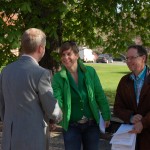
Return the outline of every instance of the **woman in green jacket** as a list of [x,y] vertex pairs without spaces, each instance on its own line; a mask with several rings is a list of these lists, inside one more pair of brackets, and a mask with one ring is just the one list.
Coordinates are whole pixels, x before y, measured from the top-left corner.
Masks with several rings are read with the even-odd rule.
[[79,51],[77,46],[75,42],[69,41],[65,41],[60,48],[60,52],[61,60],[63,65],[62,69],[53,76],[52,85],[54,92],[55,97],[58,101],[61,108],[63,112],[63,120],[61,121],[61,125],[64,130],[63,134],[64,138],[65,150],[81,150],[81,144],[84,150],[98,150],[99,140],[99,125],[98,127],[99,119],[99,111],[101,111],[103,118],[105,122],[105,127],[108,127],[110,123],[110,112],[109,105],[96,72],[92,67],[84,65],[79,58]]

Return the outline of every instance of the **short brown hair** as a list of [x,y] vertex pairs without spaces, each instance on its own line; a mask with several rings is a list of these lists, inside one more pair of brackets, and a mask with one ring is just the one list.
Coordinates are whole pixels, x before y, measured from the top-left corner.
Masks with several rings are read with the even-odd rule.
[[63,52],[70,49],[73,50],[74,53],[77,54],[79,53],[79,50],[77,44],[73,41],[67,41],[63,42],[60,48],[59,53],[61,56]]
[[132,45],[128,47],[127,51],[131,48],[132,48],[136,49],[139,56],[141,56],[145,55],[146,56],[145,63],[147,62],[148,55],[147,51],[143,46],[139,45]]

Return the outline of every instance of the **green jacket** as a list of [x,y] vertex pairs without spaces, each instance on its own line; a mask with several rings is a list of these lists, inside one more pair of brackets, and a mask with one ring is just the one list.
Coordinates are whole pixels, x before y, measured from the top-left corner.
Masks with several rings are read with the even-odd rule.
[[[100,81],[94,68],[89,66],[85,66],[79,59],[78,64],[83,72],[85,73],[85,81],[87,89],[89,100],[89,104],[92,112],[97,123],[99,123],[99,111],[101,111],[103,118],[106,121],[110,120],[110,111],[108,102],[101,85]],[[71,109],[71,95],[69,81],[67,76],[65,67],[63,67],[60,72],[57,72],[53,77],[52,81],[52,85],[54,93],[55,98],[57,99],[61,108],[63,112],[63,119],[60,124],[66,130],[68,129],[69,119],[70,121]]]

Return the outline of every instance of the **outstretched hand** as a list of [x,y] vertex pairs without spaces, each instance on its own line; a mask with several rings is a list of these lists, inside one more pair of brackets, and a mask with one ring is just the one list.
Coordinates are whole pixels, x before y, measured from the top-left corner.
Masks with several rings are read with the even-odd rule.
[[50,123],[49,125],[50,131],[54,131],[56,129],[57,125],[54,123]]

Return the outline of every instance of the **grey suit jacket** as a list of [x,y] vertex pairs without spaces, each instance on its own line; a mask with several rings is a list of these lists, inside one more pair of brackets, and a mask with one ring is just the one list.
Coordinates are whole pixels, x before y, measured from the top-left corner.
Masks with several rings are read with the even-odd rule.
[[17,61],[12,63],[5,67],[1,73],[0,78],[0,116],[3,122],[3,130],[2,149],[5,150],[44,150],[48,149],[48,135],[47,128],[48,126],[46,122],[45,118],[57,120],[57,118],[61,114],[58,112],[58,116],[57,115],[52,115],[55,108],[57,102],[54,98],[52,94],[52,90],[50,78],[50,72],[47,70],[41,67],[31,58],[27,56],[21,56]]

